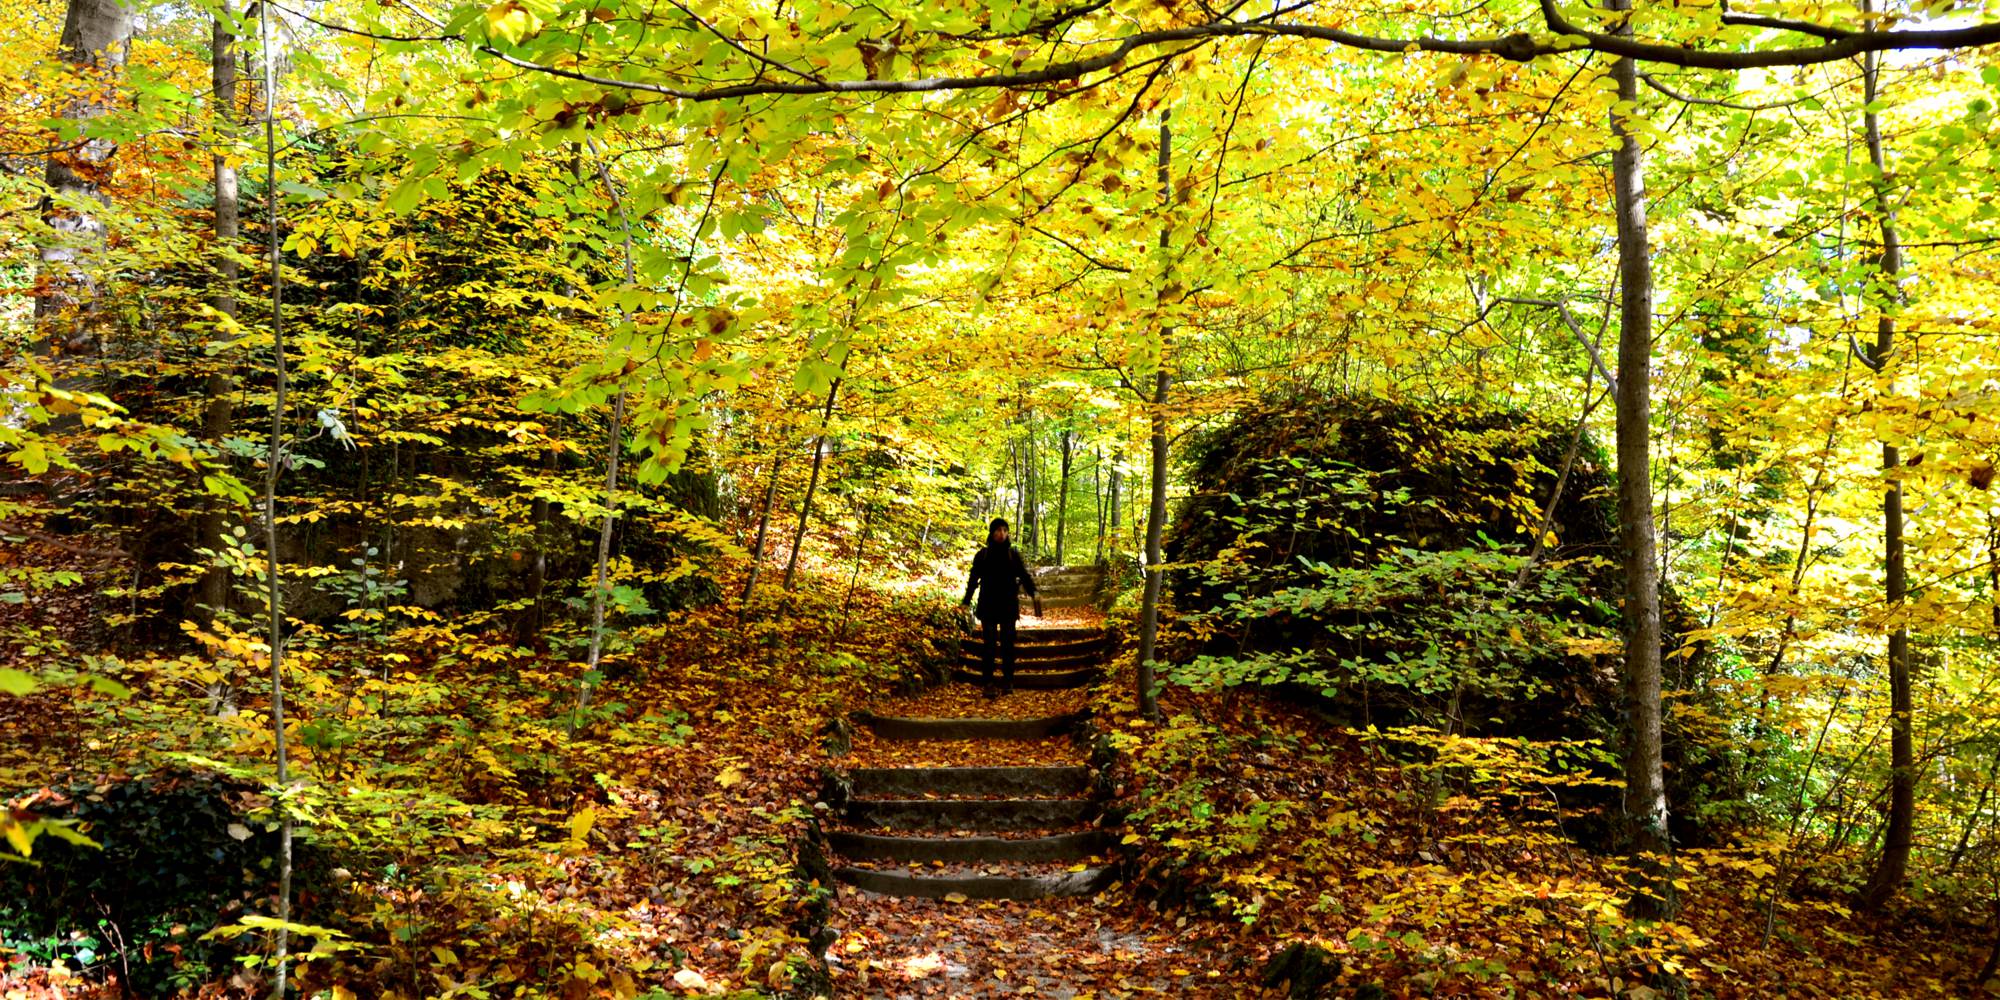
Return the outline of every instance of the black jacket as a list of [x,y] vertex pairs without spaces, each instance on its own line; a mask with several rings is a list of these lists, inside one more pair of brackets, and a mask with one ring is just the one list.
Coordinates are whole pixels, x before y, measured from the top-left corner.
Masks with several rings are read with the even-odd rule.
[[1016,621],[1020,616],[1017,582],[1031,595],[1037,594],[1034,580],[1019,551],[1010,545],[998,546],[989,543],[974,555],[964,598],[970,602],[976,589],[978,593],[976,613],[980,621]]

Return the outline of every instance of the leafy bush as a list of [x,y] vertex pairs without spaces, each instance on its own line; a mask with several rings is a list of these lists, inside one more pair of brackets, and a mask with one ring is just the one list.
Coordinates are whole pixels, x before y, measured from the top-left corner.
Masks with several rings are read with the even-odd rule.
[[268,910],[265,899],[275,891],[276,833],[258,814],[269,802],[254,786],[206,774],[164,773],[109,784],[40,791],[15,800],[12,807],[76,822],[75,828],[97,842],[98,848],[46,836],[37,843],[30,863],[0,864],[0,943],[39,965],[60,962],[74,970],[115,975],[141,995],[162,995],[211,979],[232,960],[239,945],[232,941],[201,939],[207,930],[241,913]]
[[1575,705],[1600,706],[1610,692],[1573,651],[1614,648],[1616,610],[1600,596],[1617,591],[1607,558],[1615,531],[1607,507],[1609,484],[1587,448],[1579,447],[1551,525],[1552,543],[1530,563],[1529,550],[1572,439],[1565,429],[1487,407],[1412,408],[1382,400],[1342,397],[1270,402],[1198,442],[1190,452],[1200,490],[1174,528],[1170,558],[1186,567],[1175,576],[1178,603],[1201,643],[1197,656],[1169,671],[1170,679],[1192,686],[1286,685],[1347,703],[1367,721],[1414,719],[1476,728],[1516,704],[1515,720],[1576,719],[1585,715],[1534,701],[1555,694]]

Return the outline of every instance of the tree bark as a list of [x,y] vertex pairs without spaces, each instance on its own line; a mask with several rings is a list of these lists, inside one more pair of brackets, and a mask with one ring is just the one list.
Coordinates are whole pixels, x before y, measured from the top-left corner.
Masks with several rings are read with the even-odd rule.
[[[1638,97],[1636,63],[1622,57],[1611,68],[1620,99],[1609,120],[1614,139],[1613,178],[1621,296],[1615,411],[1621,553],[1624,575],[1626,739],[1624,750],[1625,790],[1623,808],[1629,843],[1642,872],[1629,906],[1636,916],[1655,919],[1674,912],[1671,881],[1657,860],[1669,852],[1669,811],[1663,775],[1661,626],[1650,459],[1650,377],[1653,283],[1648,237],[1643,152],[1628,123]],[[1607,9],[1629,12],[1632,0],[1607,0]],[[1629,23],[1621,22],[1614,31],[1630,35]]]
[[1093,563],[1100,565],[1104,562],[1104,538],[1106,529],[1105,506],[1101,449],[1093,448],[1093,495],[1095,519],[1095,548]]
[[[82,262],[104,241],[105,223],[88,209],[91,202],[103,202],[102,186],[111,173],[118,145],[107,139],[87,137],[77,146],[48,155],[44,178],[51,196],[42,205],[42,215],[57,237],[40,251],[43,286],[35,304],[36,352],[48,356],[75,353],[90,346],[90,327],[97,291]],[[118,0],[69,0],[58,55],[83,73],[111,77],[122,69],[134,23],[133,11]],[[101,88],[90,88],[61,110],[62,119],[83,124],[108,112],[112,106]]]
[[276,179],[275,102],[275,63],[269,4],[262,4],[259,15],[260,50],[263,56],[264,125],[267,248],[269,272],[273,369],[273,397],[262,501],[263,529],[266,551],[268,645],[271,674],[271,723],[273,731],[275,772],[280,816],[278,927],[275,937],[274,1000],[285,1000],[289,970],[294,821],[292,807],[287,798],[290,788],[288,736],[285,709],[283,610],[276,512],[278,483],[286,462],[283,450],[289,377],[282,314],[284,285],[281,256],[281,242]]
[[[1146,541],[1145,584],[1142,602],[1137,670],[1137,705],[1142,717],[1156,722],[1160,715],[1156,696],[1154,658],[1156,653],[1163,574],[1161,567],[1163,524],[1165,516],[1168,451],[1166,404],[1171,380],[1166,367],[1166,345],[1174,330],[1170,324],[1161,326],[1162,347],[1152,401],[1150,445],[1152,482]],[[1163,219],[1158,241],[1163,253],[1169,246],[1172,225],[1163,217],[1171,203],[1171,108],[1161,112],[1157,177],[1161,190]],[[1166,277],[1163,273],[1161,295],[1165,294]]]
[[[216,287],[209,303],[220,314],[233,320],[239,317],[236,289],[240,271],[233,255],[240,235],[239,177],[229,154],[234,134],[238,77],[235,40],[227,20],[233,13],[225,0],[211,26],[211,70],[216,150],[212,155],[214,216],[213,229],[218,251]],[[234,382],[228,363],[217,360],[218,368],[208,375],[204,389],[203,438],[218,457],[226,455],[222,444],[234,425]],[[196,606],[190,616],[205,625],[227,604],[230,575],[225,567],[213,563],[205,573],[196,593]],[[227,510],[219,497],[205,496],[196,531],[195,547],[216,546],[225,529]]]
[[807,530],[814,497],[824,464],[826,431],[835,406],[842,379],[837,376],[832,382],[822,414],[819,430],[814,439],[813,462],[783,581],[783,590],[790,591],[795,587],[795,574],[803,539]]
[[[1888,811],[1882,852],[1860,898],[1865,909],[1879,909],[1898,892],[1905,878],[1913,842],[1915,777],[1912,687],[1907,627],[1895,620],[1907,596],[1904,538],[1903,486],[1898,472],[1902,464],[1897,446],[1882,444],[1882,462],[1886,483],[1883,500],[1886,613],[1893,619],[1887,642],[1887,662],[1891,691],[1891,764]],[[1903,265],[1898,226],[1890,201],[1879,117],[1874,109],[1879,89],[1879,60],[1871,53],[1863,59],[1866,143],[1874,173],[1873,186],[1877,219],[1883,243],[1879,269],[1882,297],[1870,367],[1882,372],[1888,363],[1895,339],[1894,309],[1899,297],[1897,282]],[[1863,11],[1871,11],[1874,5],[1864,0]]]
[[763,499],[762,509],[756,534],[750,570],[741,599],[742,604],[747,605],[753,596],[760,576],[766,548],[766,544],[783,457],[782,449],[774,447],[769,477]]
[[1055,561],[1057,565],[1065,565],[1065,553],[1067,506],[1072,471],[1074,448],[1074,433],[1065,429],[1060,434],[1060,477],[1057,513]]

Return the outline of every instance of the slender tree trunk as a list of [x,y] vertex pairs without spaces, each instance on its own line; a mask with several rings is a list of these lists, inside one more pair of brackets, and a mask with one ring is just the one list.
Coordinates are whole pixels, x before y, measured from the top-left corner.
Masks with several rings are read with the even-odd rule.
[[[103,200],[102,185],[110,175],[118,144],[109,139],[87,138],[78,146],[48,155],[44,176],[50,195],[41,209],[56,238],[40,251],[43,288],[35,303],[35,351],[47,355],[74,353],[88,348],[97,291],[82,262],[105,240],[106,226],[88,207]],[[110,78],[122,69],[134,23],[133,10],[117,0],[69,0],[58,50],[59,57],[81,71]],[[108,88],[85,88],[84,95],[62,109],[61,118],[73,123],[86,123],[111,111]]]
[[1106,527],[1101,448],[1093,448],[1093,498],[1095,518],[1095,549],[1092,564],[1102,564],[1104,560],[1104,540]]
[[766,550],[766,544],[783,457],[782,448],[774,447],[769,477],[763,499],[755,540],[752,560],[748,577],[740,602],[747,606],[752,598],[761,573]]
[[[600,526],[592,593],[590,638],[584,675],[579,678],[577,693],[565,735],[573,738],[579,727],[582,714],[589,706],[601,664],[605,631],[606,599],[610,591],[609,566],[617,512],[617,490],[622,455],[623,429],[628,393],[622,381],[614,397],[607,435],[605,510]],[[620,194],[601,155],[596,157],[596,173],[621,223],[623,273],[627,285],[636,285],[633,231]],[[694,235],[698,239],[701,226],[697,224]]]
[[[218,252],[216,287],[209,303],[220,314],[234,321],[239,315],[236,291],[240,271],[234,255],[240,234],[239,180],[232,159],[238,78],[235,39],[227,19],[233,16],[228,0],[224,0],[211,26],[212,103],[216,145],[212,160],[214,214],[213,226]],[[222,443],[233,428],[235,383],[225,362],[217,358],[218,368],[206,378],[203,437],[216,457],[227,455]],[[217,562],[208,567],[196,592],[196,606],[189,616],[206,625],[226,604],[229,592],[229,572]],[[204,496],[201,516],[197,520],[195,547],[218,546],[226,527],[227,509],[220,497]]]
[[1025,474],[1025,464],[1021,457],[1026,442],[1016,444],[1010,445],[1010,462],[1012,467],[1015,494],[1014,515],[1014,526],[1016,533],[1021,534],[1025,544],[1025,517],[1027,488]]
[[[1624,575],[1626,725],[1624,814],[1632,851],[1640,857],[1641,884],[1637,885],[1630,906],[1638,917],[1664,917],[1674,910],[1671,881],[1657,859],[1669,851],[1669,811],[1663,775],[1661,626],[1650,459],[1650,378],[1653,284],[1648,238],[1643,153],[1626,120],[1638,100],[1636,63],[1622,58],[1615,61],[1611,71],[1619,92],[1619,105],[1609,119],[1614,139],[1613,176],[1621,294],[1621,322],[1615,402],[1621,553]],[[1630,11],[1630,0],[1607,0],[1612,11]],[[1615,33],[1630,34],[1630,23],[1620,22]]]
[[795,574],[798,563],[801,546],[807,530],[816,488],[821,476],[824,462],[826,433],[837,398],[842,379],[837,376],[833,381],[823,410],[819,431],[814,438],[813,462],[783,581],[783,590],[790,591],[795,587]]
[[1057,565],[1065,565],[1065,551],[1067,508],[1072,471],[1074,447],[1074,436],[1071,431],[1063,430],[1060,439],[1060,480],[1057,504],[1057,515],[1055,561]]
[[272,691],[271,712],[280,821],[279,890],[276,919],[274,1000],[285,1000],[289,969],[289,927],[291,922],[293,813],[288,797],[290,782],[285,706],[283,613],[276,511],[278,481],[287,460],[283,450],[288,388],[288,373],[282,311],[284,287],[276,178],[275,101],[275,58],[269,4],[260,4],[259,29],[263,74],[267,251],[268,255],[274,388],[262,507],[266,556],[268,636]]
[[[516,642],[524,647],[534,643],[543,630],[546,620],[545,604],[548,572],[552,511],[552,503],[538,494],[530,505],[531,533],[534,549],[531,562],[528,589],[529,604],[517,629]],[[544,476],[552,476],[556,467],[556,452],[549,447],[542,450],[540,466]]]
[[1026,506],[1023,525],[1025,546],[1029,560],[1035,560],[1040,548],[1040,499],[1039,452],[1033,410],[1027,413],[1027,435],[1024,448],[1026,484]]
[[835,638],[836,643],[843,641],[848,632],[852,621],[851,614],[852,599],[858,586],[858,578],[864,563],[866,548],[871,536],[876,507],[873,503],[865,508],[863,528],[857,548],[849,585],[845,594],[842,607],[841,625]]
[[1113,538],[1117,537],[1121,524],[1122,503],[1121,496],[1122,475],[1119,465],[1122,461],[1122,450],[1114,453],[1113,466],[1108,476],[1108,532]]
[[[1883,502],[1886,613],[1893,619],[1886,646],[1891,694],[1891,765],[1888,812],[1882,853],[1860,897],[1865,909],[1879,909],[1898,892],[1905,878],[1913,842],[1915,767],[1913,741],[1913,704],[1908,631],[1898,617],[1907,595],[1904,538],[1903,488],[1899,470],[1902,464],[1897,446],[1882,444],[1882,462],[1886,483]],[[1883,245],[1879,271],[1882,295],[1871,367],[1882,370],[1889,364],[1895,337],[1894,311],[1899,298],[1898,283],[1903,264],[1898,227],[1890,200],[1880,122],[1875,106],[1879,90],[1879,57],[1871,52],[1863,57],[1866,142],[1874,175],[1874,202]],[[1872,11],[1874,5],[1864,0],[1863,11]]]
[[[1155,689],[1155,658],[1163,575],[1161,567],[1163,523],[1165,518],[1168,451],[1166,406],[1170,382],[1166,364],[1166,345],[1173,332],[1172,325],[1161,326],[1162,349],[1153,392],[1151,418],[1151,498],[1146,536],[1146,575],[1142,602],[1137,671],[1137,706],[1144,719],[1157,720],[1160,714]],[[1171,205],[1171,109],[1163,109],[1161,116],[1157,177],[1161,190],[1163,220],[1158,242],[1163,252],[1169,247],[1171,224],[1164,217]],[[1162,276],[1162,295],[1167,282]]]

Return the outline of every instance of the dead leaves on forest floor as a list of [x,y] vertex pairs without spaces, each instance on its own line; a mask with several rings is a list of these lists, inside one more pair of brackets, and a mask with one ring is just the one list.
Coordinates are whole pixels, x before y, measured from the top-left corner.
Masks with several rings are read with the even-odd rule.
[[1257,994],[1244,984],[1245,970],[1224,967],[1229,951],[1218,942],[1190,935],[1188,927],[1127,903],[1115,890],[1094,898],[1056,899],[1030,902],[885,899],[843,887],[836,902],[841,935],[827,952],[838,995],[897,1000],[948,998],[1042,997],[1057,1000],[1114,1000],[1131,997],[1235,998]]
[[[1223,953],[1189,936],[1185,920],[1172,920],[1132,902],[1117,886],[1097,896],[1021,902],[906,899],[868,894],[843,886],[837,896],[834,926],[843,932],[827,953],[838,995],[907,1000],[929,997],[973,998],[1024,996],[1087,1000],[1144,996],[1239,997],[1256,992],[1245,988],[1243,970],[1225,970],[1216,964]],[[1083,749],[1069,736],[1032,740],[894,741],[861,731],[840,767],[1062,766],[1084,764]],[[1032,719],[1073,713],[1087,707],[1087,689],[1022,691],[988,700],[978,686],[954,682],[918,695],[884,699],[868,707],[875,713],[900,717]],[[916,873],[1045,874],[1065,866],[1025,864],[942,865],[881,863],[872,867]],[[1048,616],[1067,625],[1097,625],[1103,620],[1092,609],[1064,609]],[[1064,830],[976,831],[981,836],[1028,838]]]
[[956,681],[917,695],[886,699],[871,708],[879,715],[911,718],[1032,719],[1065,715],[1079,711],[1088,703],[1085,689],[1029,690],[1023,689],[989,698],[979,686]]

